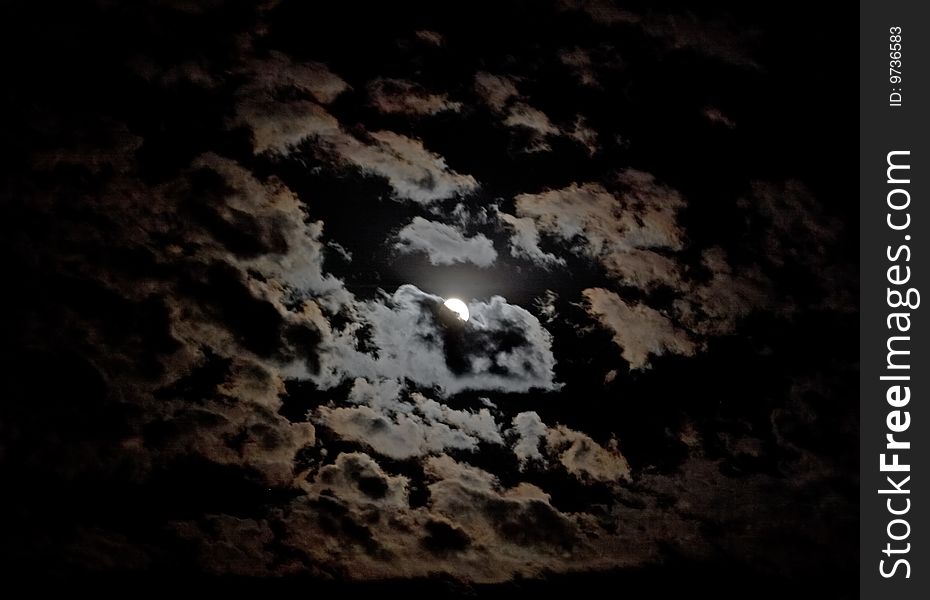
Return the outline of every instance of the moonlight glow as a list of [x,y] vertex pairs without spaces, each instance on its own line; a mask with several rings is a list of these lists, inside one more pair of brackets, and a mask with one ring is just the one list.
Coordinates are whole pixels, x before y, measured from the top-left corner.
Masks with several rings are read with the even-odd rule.
[[468,321],[469,317],[469,311],[466,305],[462,300],[455,298],[449,298],[444,302],[444,306],[458,315],[459,319],[463,321]]

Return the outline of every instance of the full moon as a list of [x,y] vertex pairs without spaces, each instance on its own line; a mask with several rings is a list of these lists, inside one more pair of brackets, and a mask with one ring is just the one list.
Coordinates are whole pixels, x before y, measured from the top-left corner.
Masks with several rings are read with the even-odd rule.
[[456,314],[463,321],[468,321],[469,317],[469,311],[466,305],[462,300],[455,298],[449,298],[444,302],[444,306]]

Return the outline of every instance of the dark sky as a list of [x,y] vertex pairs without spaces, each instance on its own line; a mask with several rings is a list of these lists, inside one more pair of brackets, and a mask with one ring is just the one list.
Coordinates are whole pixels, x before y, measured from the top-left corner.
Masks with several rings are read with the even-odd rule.
[[[812,594],[852,598],[857,567],[857,213],[852,179],[855,68],[852,15],[817,14],[809,5],[725,3],[699,9],[669,2],[620,4],[608,1],[339,3],[150,1],[146,2],[6,2],[0,20],[4,73],[0,204],[0,248],[6,279],[0,355],[4,368],[0,408],[0,458],[5,490],[0,561],[9,572],[61,581],[198,581],[204,584],[441,595],[514,595],[612,585],[627,591],[781,594],[805,583]],[[450,296],[466,301],[472,318],[463,323],[441,305]]]

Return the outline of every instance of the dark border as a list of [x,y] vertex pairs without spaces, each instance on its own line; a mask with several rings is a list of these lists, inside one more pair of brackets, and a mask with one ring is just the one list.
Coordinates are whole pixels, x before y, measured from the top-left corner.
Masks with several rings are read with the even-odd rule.
[[[925,16],[930,9],[926,3],[882,0],[860,1],[860,320],[860,469],[860,594],[863,599],[907,600],[925,597],[930,570],[927,560],[927,517],[929,513],[927,487],[930,428],[926,424],[930,414],[926,408],[930,363],[927,350],[930,338],[923,307],[911,311],[910,348],[911,401],[906,409],[910,411],[911,426],[898,437],[912,441],[911,450],[903,452],[911,466],[909,483],[911,508],[906,517],[910,525],[910,552],[906,555],[911,567],[910,579],[904,579],[902,570],[888,580],[879,573],[879,560],[886,559],[886,570],[893,564],[882,552],[888,542],[886,527],[892,517],[885,506],[888,496],[877,493],[888,485],[879,467],[879,455],[885,451],[886,416],[891,408],[884,397],[889,383],[879,379],[885,372],[887,338],[891,333],[885,322],[890,310],[886,303],[887,247],[898,248],[905,232],[893,232],[886,224],[886,195],[893,187],[886,182],[886,156],[891,150],[910,150],[910,236],[912,285],[924,292],[927,278],[927,239],[930,235],[928,147],[930,135],[923,113],[930,112],[927,79],[930,75],[930,21]],[[898,87],[889,83],[889,27],[902,26],[902,83]],[[889,107],[891,87],[903,88],[902,107]]]

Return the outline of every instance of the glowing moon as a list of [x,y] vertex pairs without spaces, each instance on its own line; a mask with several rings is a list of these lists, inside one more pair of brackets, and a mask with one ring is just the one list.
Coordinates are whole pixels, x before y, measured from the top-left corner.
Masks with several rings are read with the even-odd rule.
[[464,321],[468,321],[469,317],[469,311],[466,305],[462,300],[455,298],[449,298],[444,302],[444,306],[453,312],[456,313],[460,320]]

